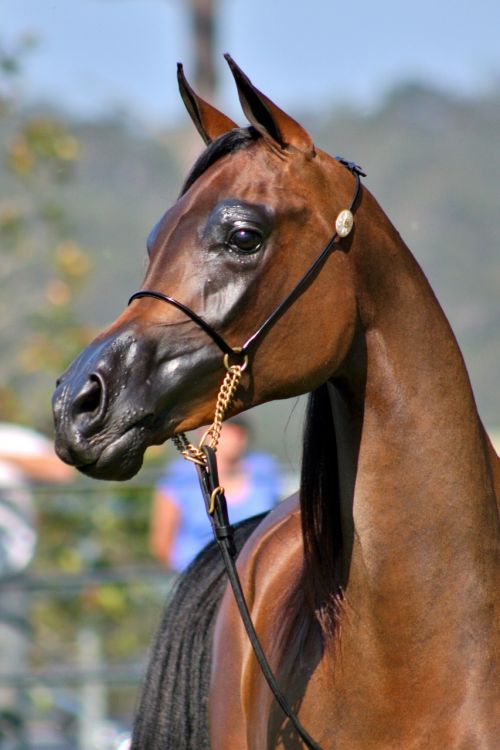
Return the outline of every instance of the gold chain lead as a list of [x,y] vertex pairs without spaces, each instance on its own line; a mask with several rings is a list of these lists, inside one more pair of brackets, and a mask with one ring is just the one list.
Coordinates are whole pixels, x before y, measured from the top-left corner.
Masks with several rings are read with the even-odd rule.
[[202,447],[210,437],[209,447],[216,451],[219,441],[224,418],[232,403],[242,375],[248,364],[248,359],[246,355],[242,365],[229,365],[227,354],[224,358],[224,364],[227,370],[218,394],[213,423],[205,432],[198,446],[193,445],[184,433],[180,433],[172,438],[174,445],[185,459],[200,465],[207,464]]

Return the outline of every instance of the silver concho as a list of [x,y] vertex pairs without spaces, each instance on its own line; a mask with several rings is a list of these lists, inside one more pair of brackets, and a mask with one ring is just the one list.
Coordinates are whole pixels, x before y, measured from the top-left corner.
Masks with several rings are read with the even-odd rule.
[[336,220],[335,226],[338,236],[342,238],[348,236],[352,229],[354,221],[353,215],[351,211],[347,209],[340,212]]

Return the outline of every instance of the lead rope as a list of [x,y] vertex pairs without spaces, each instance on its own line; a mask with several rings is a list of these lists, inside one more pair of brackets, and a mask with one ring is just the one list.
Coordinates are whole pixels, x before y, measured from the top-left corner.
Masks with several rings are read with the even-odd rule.
[[247,634],[264,677],[277,702],[309,750],[322,750],[305,729],[292,709],[278,684],[256,633],[244,595],[235,562],[236,550],[234,543],[233,528],[229,521],[224,488],[219,484],[216,453],[224,418],[232,403],[243,373],[248,365],[248,358],[245,354],[243,363],[230,365],[228,354],[223,357],[226,373],[218,394],[213,423],[205,432],[198,446],[190,442],[184,433],[180,433],[171,440],[184,458],[195,465],[207,513],[211,523],[214,536],[219,547],[229,581]]

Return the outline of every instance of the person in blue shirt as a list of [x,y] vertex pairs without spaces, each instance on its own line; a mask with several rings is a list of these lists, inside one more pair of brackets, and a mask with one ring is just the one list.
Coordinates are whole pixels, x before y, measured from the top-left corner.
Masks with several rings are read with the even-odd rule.
[[[150,549],[155,558],[169,569],[176,571],[182,571],[212,538],[211,526],[207,517],[195,469],[191,463],[181,458],[169,464],[158,482],[155,490],[150,531]],[[282,497],[281,480],[277,461],[268,454],[247,452],[249,431],[246,421],[239,416],[224,423],[217,451],[220,484],[224,487],[228,507],[230,522],[234,523],[272,508]]]

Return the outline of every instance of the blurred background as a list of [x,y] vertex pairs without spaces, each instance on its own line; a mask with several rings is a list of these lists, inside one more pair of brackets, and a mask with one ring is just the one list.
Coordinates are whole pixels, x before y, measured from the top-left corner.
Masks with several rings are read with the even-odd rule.
[[[176,61],[183,61],[192,85],[235,120],[244,122],[222,53],[228,50],[257,85],[308,128],[319,147],[361,163],[368,175],[365,181],[419,260],[451,322],[464,354],[483,420],[494,439],[499,441],[500,263],[498,220],[500,205],[500,6],[496,0],[407,4],[389,0],[360,0],[351,7],[324,0],[294,3],[284,0],[35,0],[0,0],[0,420],[51,436],[50,396],[56,376],[100,328],[115,318],[143,277],[146,235],[178,193],[183,177],[202,145],[179,101],[175,75]],[[23,564],[0,573],[1,594],[16,601],[16,616],[9,624],[25,640],[15,667],[0,668],[0,686],[15,691],[10,708],[0,720],[0,748],[100,750],[125,747],[138,684],[171,577],[150,555],[148,540],[152,492],[160,471],[173,455],[167,448],[152,451],[139,477],[125,484],[101,483],[70,476],[54,485],[49,478],[26,474],[24,490],[29,491],[36,539]],[[267,405],[251,413],[255,446],[278,457],[286,491],[297,487],[303,405],[300,400]]]

